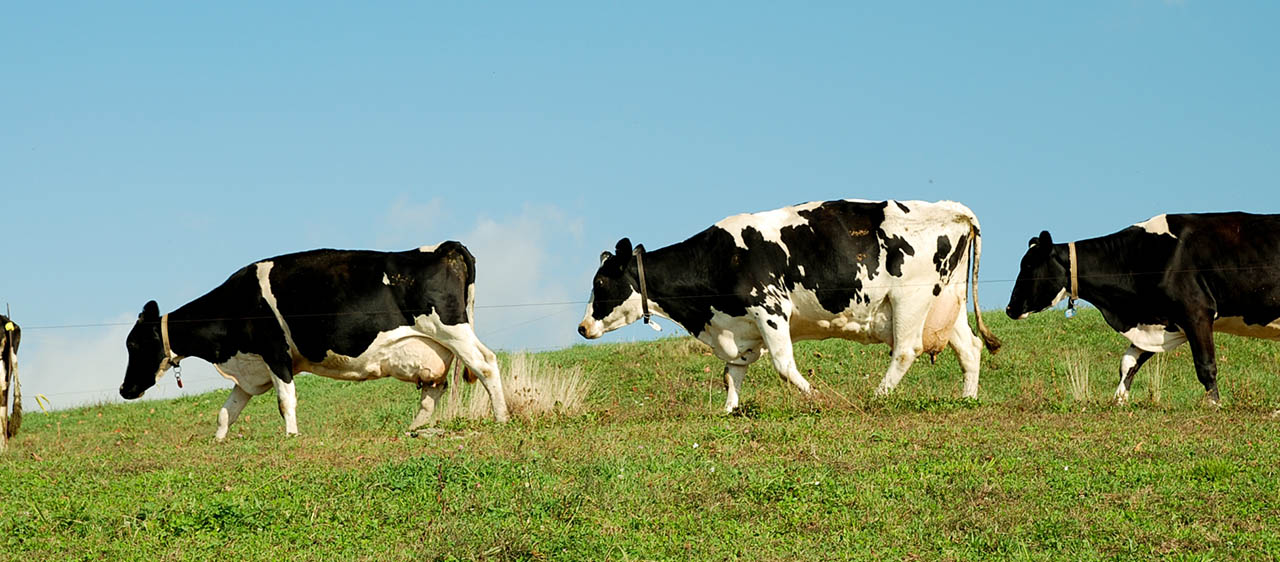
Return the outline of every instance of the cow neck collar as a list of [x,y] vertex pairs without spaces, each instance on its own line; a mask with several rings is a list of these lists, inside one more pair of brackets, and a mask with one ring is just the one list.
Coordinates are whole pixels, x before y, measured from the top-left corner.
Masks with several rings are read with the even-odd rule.
[[164,314],[161,319],[161,333],[163,349],[165,354],[165,359],[174,370],[175,381],[180,389],[184,387],[181,376],[181,368],[179,364],[182,357],[173,352],[171,348],[168,327],[168,320],[169,314]]
[[1070,284],[1070,295],[1068,304],[1068,308],[1073,309],[1075,302],[1078,298],[1078,262],[1075,242],[1068,242],[1068,249]]
[[173,352],[171,346],[168,325],[169,327],[169,314],[164,314],[161,319],[161,337],[165,359],[168,360],[170,366],[177,368],[182,357]]
[[644,250],[643,245],[637,245],[633,253],[636,259],[637,267],[637,273],[641,296],[641,300],[644,324],[650,324],[651,320],[651,314],[648,302],[646,278],[644,269],[643,258]]

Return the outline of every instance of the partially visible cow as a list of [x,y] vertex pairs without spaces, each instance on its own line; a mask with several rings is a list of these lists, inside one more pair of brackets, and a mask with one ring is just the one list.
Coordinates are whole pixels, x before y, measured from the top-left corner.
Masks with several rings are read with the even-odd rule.
[[1006,313],[1015,320],[1050,307],[1067,298],[1085,299],[1099,309],[1108,324],[1132,343],[1121,359],[1119,384],[1114,397],[1121,402],[1128,400],[1133,379],[1143,364],[1155,354],[1189,343],[1197,374],[1211,403],[1219,400],[1214,342],[1214,331],[1265,339],[1280,339],[1280,215],[1233,213],[1159,215],[1110,235],[1069,243],[1055,244],[1047,230],[1029,241]]
[[[21,423],[21,399],[18,383],[17,353],[21,337],[21,328],[7,316],[0,314],[0,452],[6,449],[8,439],[16,435]],[[13,407],[10,411],[9,400],[11,389],[13,394]]]
[[219,414],[216,437],[222,440],[249,399],[275,386],[287,434],[297,434],[294,374],[306,372],[337,379],[357,381],[388,377],[415,383],[421,388],[420,408],[409,430],[427,425],[443,392],[451,362],[455,356],[481,380],[490,396],[496,421],[505,422],[508,416],[495,355],[478,340],[473,330],[475,259],[461,243],[450,241],[436,246],[401,252],[322,249],[279,256],[244,267],[208,293],[161,317],[156,302],[147,302],[127,340],[129,360],[120,395],[128,400],[138,398],[183,357],[198,357],[214,364],[222,375],[236,383]]
[[793,359],[793,340],[840,338],[868,343],[888,343],[892,348],[892,360],[876,393],[889,393],[921,353],[936,354],[949,345],[957,353],[964,373],[963,397],[977,397],[982,342],[993,352],[1001,345],[976,313],[981,340],[970,330],[966,310],[970,246],[973,251],[972,277],[976,283],[981,244],[979,221],[966,206],[953,202],[843,200],[807,203],[765,212],[728,217],[683,242],[648,252],[622,238],[612,254],[605,252],[593,281],[590,303],[577,331],[590,340],[643,318],[650,312],[676,321],[726,362],[727,413],[736,409],[746,368],[767,350],[777,373],[807,395],[812,390]]

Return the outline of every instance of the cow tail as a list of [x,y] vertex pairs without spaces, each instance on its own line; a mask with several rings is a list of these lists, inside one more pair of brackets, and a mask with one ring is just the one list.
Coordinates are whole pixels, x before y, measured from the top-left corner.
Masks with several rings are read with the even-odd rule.
[[[476,319],[474,311],[476,268],[476,261],[473,254],[460,242],[448,241],[441,245],[437,250],[447,248],[461,257],[464,266],[461,277],[463,282],[466,314],[466,320],[474,332]],[[455,378],[460,377],[467,383],[474,383],[479,379],[463,362],[455,357],[456,362],[455,369]]]
[[973,250],[970,285],[972,289],[974,311],[980,336],[989,352],[996,353],[1003,344],[987,327],[982,316],[978,295],[978,277],[981,252],[981,235],[980,228],[975,217],[971,216],[970,228],[973,241]]

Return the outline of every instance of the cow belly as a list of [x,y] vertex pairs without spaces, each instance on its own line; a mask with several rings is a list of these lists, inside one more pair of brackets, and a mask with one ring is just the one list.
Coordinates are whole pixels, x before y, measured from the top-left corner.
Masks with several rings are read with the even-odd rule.
[[304,371],[334,379],[358,381],[389,377],[405,381],[431,384],[444,382],[453,357],[451,352],[439,343],[416,333],[399,333],[410,329],[403,328],[380,334],[365,352],[354,358],[329,351],[326,358],[320,362],[299,361],[295,370]]
[[1242,317],[1224,317],[1216,320],[1214,326],[1215,331],[1246,337],[1273,340],[1280,340],[1280,319],[1274,320],[1266,325],[1246,324]]
[[216,370],[223,376],[242,388],[251,395],[260,394],[272,386],[272,378],[273,374],[270,368],[260,355],[256,354],[239,352],[223,363],[215,364]]
[[962,294],[949,286],[935,301],[926,319],[922,334],[923,352],[934,355],[944,350],[949,343],[958,316],[963,309]]
[[820,308],[815,298],[811,304],[805,299],[799,298],[794,300],[796,304],[790,323],[792,339],[796,341],[832,338],[837,338],[866,343],[888,343],[892,341],[892,312],[888,299],[881,300],[878,305],[855,305],[835,315]]
[[1142,324],[1130,329],[1122,334],[1136,347],[1144,351],[1160,353],[1171,350],[1181,345],[1187,341],[1186,336],[1180,331],[1167,331],[1165,325]]

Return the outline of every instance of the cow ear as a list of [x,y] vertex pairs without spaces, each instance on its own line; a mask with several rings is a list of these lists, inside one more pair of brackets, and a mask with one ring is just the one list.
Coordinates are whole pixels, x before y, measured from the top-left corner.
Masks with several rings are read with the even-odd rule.
[[1050,247],[1054,244],[1050,234],[1047,230],[1041,232],[1037,243],[1045,246]]
[[158,304],[153,299],[145,304],[141,314],[139,315],[139,319],[146,320],[157,320],[159,317],[159,313]]
[[1032,237],[1031,239],[1030,237],[1028,244],[1028,248],[1030,248],[1035,247],[1038,242],[1038,238],[1036,237]]
[[603,265],[609,259],[614,255],[607,251],[604,251],[600,256],[600,265]]
[[631,255],[633,251],[631,241],[625,237],[618,241],[615,250],[616,255],[621,256],[627,256]]

